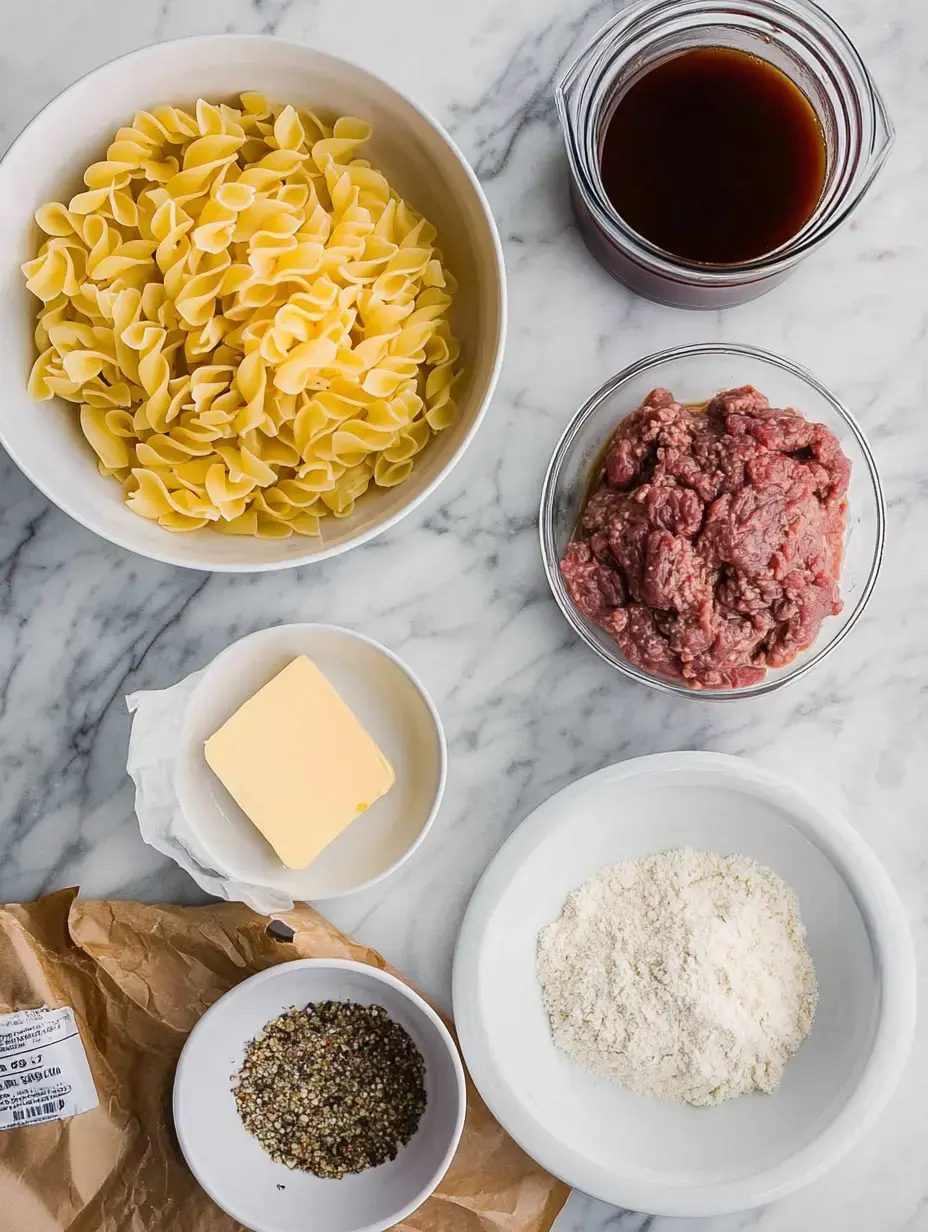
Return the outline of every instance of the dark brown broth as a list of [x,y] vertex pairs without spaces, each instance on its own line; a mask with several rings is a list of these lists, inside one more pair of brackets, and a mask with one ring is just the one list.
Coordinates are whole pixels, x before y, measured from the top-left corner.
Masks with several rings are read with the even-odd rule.
[[759,258],[792,238],[811,217],[822,193],[828,157],[821,125],[808,97],[782,71],[756,56],[730,48],[709,47],[683,52],[646,71],[623,93],[607,122],[600,155],[603,187],[619,216],[640,235],[677,257],[708,264],[732,264]]

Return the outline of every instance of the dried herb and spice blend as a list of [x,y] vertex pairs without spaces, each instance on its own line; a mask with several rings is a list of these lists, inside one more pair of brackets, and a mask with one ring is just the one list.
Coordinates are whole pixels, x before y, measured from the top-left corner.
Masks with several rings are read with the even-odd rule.
[[291,1009],[272,1021],[246,1047],[244,1064],[233,1080],[233,1094],[242,1122],[275,1161],[329,1179],[364,1171],[394,1158],[416,1131],[426,1106],[424,1060],[409,1034],[378,1005],[325,1001]]

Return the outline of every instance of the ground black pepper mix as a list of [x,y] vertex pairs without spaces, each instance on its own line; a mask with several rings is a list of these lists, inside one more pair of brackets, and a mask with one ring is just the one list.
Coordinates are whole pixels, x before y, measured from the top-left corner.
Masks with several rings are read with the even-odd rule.
[[233,1095],[243,1123],[275,1161],[328,1179],[364,1171],[394,1158],[416,1131],[426,1106],[424,1060],[409,1034],[378,1005],[325,1001],[290,1010],[266,1024],[262,1032],[246,1046],[244,1064],[233,1080]]

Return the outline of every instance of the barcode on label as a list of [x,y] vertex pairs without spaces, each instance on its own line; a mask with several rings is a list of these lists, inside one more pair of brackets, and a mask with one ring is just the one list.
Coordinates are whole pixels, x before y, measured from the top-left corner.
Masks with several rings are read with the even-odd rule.
[[14,1123],[18,1123],[44,1116],[55,1116],[65,1107],[65,1102],[62,1098],[16,1109],[12,1109],[12,1115]]
[[42,1123],[73,1117],[97,1107],[99,1102],[77,1021],[71,1006],[43,1007],[0,1015],[0,1139],[6,1130],[36,1126]]

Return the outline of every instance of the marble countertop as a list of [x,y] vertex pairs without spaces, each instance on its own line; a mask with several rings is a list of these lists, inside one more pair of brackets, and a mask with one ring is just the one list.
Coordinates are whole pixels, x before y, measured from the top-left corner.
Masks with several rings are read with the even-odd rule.
[[[129,691],[165,686],[208,661],[232,639],[273,622],[322,620],[345,624],[385,641],[422,675],[442,711],[452,752],[448,791],[438,822],[417,856],[382,888],[328,908],[334,922],[380,950],[447,1006],[453,943],[469,894],[493,851],[532,808],[561,786],[607,763],[648,752],[696,748],[747,755],[838,801],[885,862],[907,908],[922,969],[928,956],[928,843],[924,765],[928,683],[922,604],[928,602],[925,393],[928,179],[923,133],[928,91],[923,49],[928,20],[911,0],[828,0],[884,89],[900,135],[889,165],[858,217],[781,287],[748,306],[703,315],[671,310],[635,298],[607,277],[585,252],[570,218],[551,84],[574,50],[619,6],[611,0],[473,0],[455,5],[425,0],[116,0],[5,4],[0,89],[0,149],[61,88],[111,56],[155,40],[207,31],[271,32],[353,58],[413,93],[447,125],[477,170],[500,224],[510,279],[511,325],[504,374],[486,422],[466,458],[428,503],[375,543],[321,566],[273,575],[207,576],[138,559],[97,539],[47,503],[0,451],[0,900],[19,900],[78,882],[85,895],[199,901],[193,882],[140,842],[125,770]],[[626,682],[577,642],[555,607],[542,574],[535,525],[541,478],[552,447],[573,410],[608,376],[641,355],[679,342],[749,341],[807,364],[855,410],[871,439],[889,498],[888,550],[877,595],[852,637],[809,677],[770,697],[722,706],[657,694]],[[777,1206],[725,1219],[674,1221],[614,1210],[574,1194],[557,1232],[741,1232],[924,1232],[928,1227],[928,1030],[923,1019],[905,1078],[874,1133],[829,1176]]]

